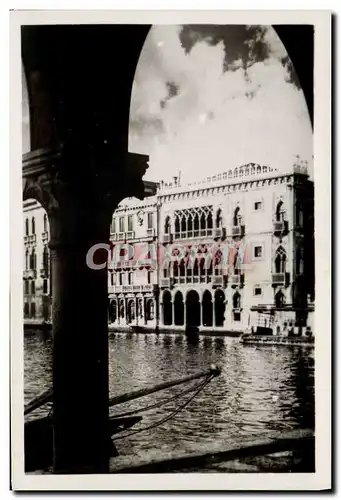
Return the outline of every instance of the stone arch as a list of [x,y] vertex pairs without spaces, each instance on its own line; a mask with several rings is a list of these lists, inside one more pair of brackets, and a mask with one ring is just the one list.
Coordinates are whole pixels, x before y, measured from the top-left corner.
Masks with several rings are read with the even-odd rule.
[[186,327],[197,327],[201,325],[200,302],[198,292],[194,290],[189,290],[186,295]]
[[184,323],[184,307],[183,296],[181,292],[179,291],[178,290],[175,294],[174,299],[174,324],[177,326],[182,326]]
[[282,308],[285,304],[285,296],[282,290],[280,289],[275,295],[275,304],[276,308]]
[[278,273],[285,273],[286,271],[286,263],[287,257],[285,249],[280,245],[277,249],[276,251],[275,258],[275,272]]
[[110,301],[109,314],[109,318],[111,323],[115,323],[115,322],[117,319],[117,301],[118,300],[114,299]]
[[127,301],[127,312],[126,316],[127,320],[127,323],[129,323],[133,322],[136,318],[136,314],[135,299],[131,298],[130,297]]
[[225,295],[223,291],[219,289],[215,291],[214,298],[214,302],[215,322],[215,326],[220,327],[224,326],[225,316]]
[[210,291],[209,290],[205,290],[203,294],[202,301],[202,322],[203,326],[207,326],[209,327],[213,325],[213,309],[212,296]]
[[150,321],[154,320],[155,315],[154,306],[154,299],[152,298],[147,298],[146,301],[145,306],[146,308],[145,313],[145,317],[146,321]]
[[172,298],[171,293],[168,289],[163,292],[162,300],[163,320],[163,324],[167,326],[172,324],[173,319],[172,308]]

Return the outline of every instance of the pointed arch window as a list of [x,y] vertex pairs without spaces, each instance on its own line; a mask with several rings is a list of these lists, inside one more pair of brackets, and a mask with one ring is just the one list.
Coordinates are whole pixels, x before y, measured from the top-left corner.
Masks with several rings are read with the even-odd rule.
[[165,229],[165,234],[170,234],[171,230],[171,227],[170,218],[168,215],[165,220],[165,224],[164,231]]
[[279,201],[276,207],[276,221],[279,222],[284,220],[284,214],[283,205],[283,201]]
[[29,234],[29,220],[30,219],[26,218],[25,223],[25,235],[28,236]]
[[278,273],[285,273],[286,269],[286,258],[287,260],[286,252],[282,246],[281,246],[277,248],[275,258],[275,272]]
[[35,219],[36,218],[32,217],[31,222],[32,235],[36,234],[35,233]]
[[44,232],[47,232],[48,230],[48,225],[47,214],[44,214],[43,220],[43,224]]
[[239,292],[235,292],[235,293],[232,298],[233,314],[233,320],[236,321],[240,321],[241,319],[241,310],[240,312],[241,306],[241,297]]
[[238,226],[241,225],[242,219],[240,212],[240,207],[237,207],[234,212],[233,220],[233,224],[234,226]]

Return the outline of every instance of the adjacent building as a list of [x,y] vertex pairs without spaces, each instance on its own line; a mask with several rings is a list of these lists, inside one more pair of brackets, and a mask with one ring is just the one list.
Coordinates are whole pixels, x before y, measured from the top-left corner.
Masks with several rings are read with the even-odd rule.
[[[307,163],[297,160],[289,173],[281,173],[271,167],[250,163],[195,183],[182,185],[176,177],[172,183],[159,182],[155,195],[151,187],[144,200],[124,199],[113,215],[111,230],[111,251],[108,278],[108,318],[112,328],[130,325],[150,328],[215,330],[241,332],[250,325],[250,312],[259,306],[276,309],[283,321],[292,320],[303,326],[312,321],[306,310],[314,304],[314,186],[307,173]],[[45,214],[32,205],[26,204],[24,210],[26,218],[25,227],[26,268],[24,279],[25,302],[24,317],[46,319],[49,313],[49,261],[47,245],[48,237]],[[37,222],[33,233],[32,218]]]

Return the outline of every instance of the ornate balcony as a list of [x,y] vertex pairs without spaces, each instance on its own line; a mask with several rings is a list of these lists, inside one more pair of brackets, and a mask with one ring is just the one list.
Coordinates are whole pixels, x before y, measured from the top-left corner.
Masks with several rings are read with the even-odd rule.
[[232,226],[232,237],[243,237],[245,233],[245,226],[243,225],[238,225],[236,226]]
[[24,278],[26,279],[33,278],[31,279],[36,279],[37,275],[37,271],[32,269],[28,269],[30,270],[24,270],[23,275]]
[[213,235],[214,239],[218,239],[226,237],[225,236],[225,228],[219,227],[218,228],[214,228],[213,233]]
[[46,268],[44,267],[40,269],[40,277],[43,278],[48,278],[49,276],[49,272],[48,268]]
[[212,278],[212,286],[215,287],[219,287],[217,286],[224,287],[226,286],[226,277],[222,275],[213,275]]
[[172,241],[172,234],[170,233],[166,233],[165,235],[164,233],[162,240],[164,244],[171,243]]
[[151,228],[147,229],[147,237],[150,238],[154,238],[156,236],[156,232],[154,228]]
[[149,293],[154,292],[157,286],[158,285],[152,284],[147,284],[143,285],[119,285],[109,286],[108,289],[109,294],[113,294],[114,293],[118,294],[123,293],[144,293],[142,292]]
[[161,278],[160,283],[160,288],[171,288],[173,285],[173,278],[167,277],[169,278]]
[[135,237],[135,232],[133,231],[130,231],[126,232],[126,239],[129,240],[134,239]]
[[231,286],[243,286],[244,282],[244,274],[233,274],[232,276],[231,274],[230,280]]
[[278,286],[284,286],[285,284],[285,273],[273,273],[272,276],[272,284]]

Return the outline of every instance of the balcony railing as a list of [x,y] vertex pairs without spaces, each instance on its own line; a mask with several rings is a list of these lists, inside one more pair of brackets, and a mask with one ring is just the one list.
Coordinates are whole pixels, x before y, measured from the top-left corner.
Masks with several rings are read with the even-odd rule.
[[174,239],[187,239],[203,237],[212,237],[213,235],[213,229],[211,228],[209,229],[201,229],[185,231],[175,232],[174,235]]
[[37,271],[32,269],[28,269],[30,270],[24,270],[23,275],[23,277],[27,279],[29,278],[36,279],[37,275]]
[[153,237],[155,237],[155,233],[156,233],[154,228],[150,228],[148,229],[147,230],[147,237],[155,238]]
[[163,235],[163,240],[162,238],[163,243],[171,243],[172,241],[172,235],[171,233],[167,233]]
[[25,235],[24,238],[24,243],[27,244],[35,244],[36,242],[36,236],[35,234],[33,235]]
[[243,225],[238,225],[236,226],[232,226],[232,237],[243,237],[245,233],[245,226]]
[[275,233],[280,233],[284,232],[285,228],[285,226],[284,221],[274,221],[273,225],[273,229]]
[[232,286],[242,286],[244,283],[244,274],[235,274],[237,275],[232,274],[229,280]]
[[215,239],[223,238],[225,235],[225,233],[224,228],[220,227],[216,228],[214,228],[214,230],[213,235]]
[[110,236],[111,241],[116,241],[117,239],[117,233],[111,233]]
[[125,241],[125,232],[121,232],[117,233],[117,240],[120,241]]
[[48,232],[46,231],[45,230],[42,234],[42,240],[44,241],[48,240],[49,236]]
[[43,267],[43,268],[40,269],[40,277],[43,278],[48,278],[49,273],[48,268]]
[[160,287],[163,288],[169,288],[173,286],[173,278],[167,277],[169,278],[161,278],[160,283]]
[[284,286],[286,281],[286,273],[273,273],[272,276],[272,283],[273,285]]
[[156,286],[157,285],[151,284],[146,284],[144,285],[119,285],[109,286],[108,288],[108,292],[111,293],[136,293],[147,292],[149,293],[154,291]]
[[226,283],[225,278],[223,275],[213,275],[212,278],[212,286],[214,287],[221,286],[221,287],[225,286]]
[[130,231],[126,232],[126,239],[129,240],[134,239],[135,236],[135,232],[133,231]]

